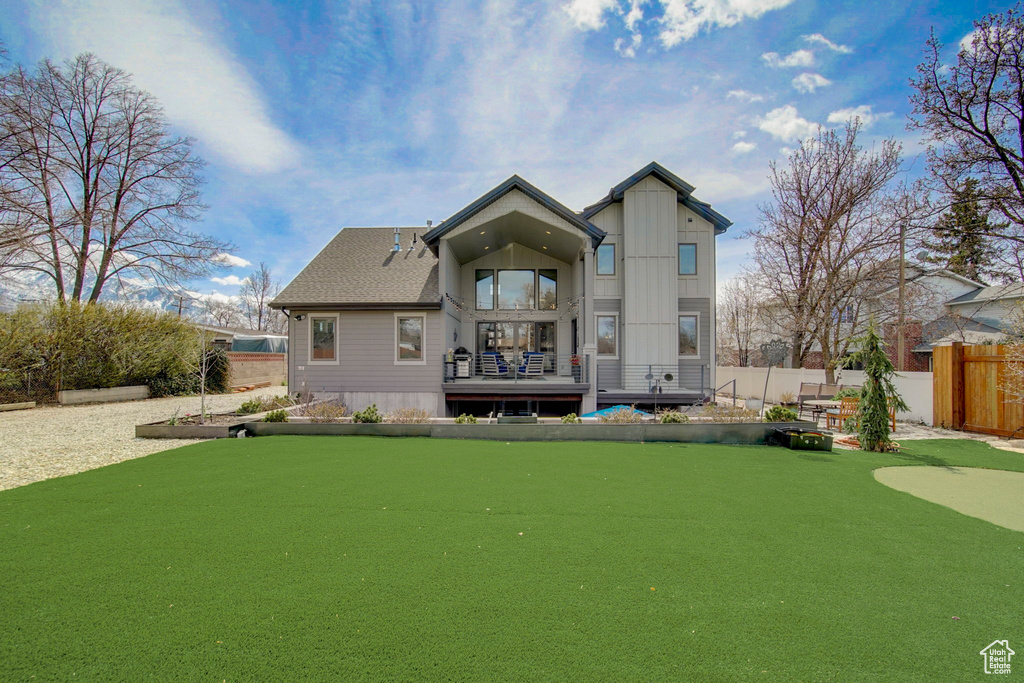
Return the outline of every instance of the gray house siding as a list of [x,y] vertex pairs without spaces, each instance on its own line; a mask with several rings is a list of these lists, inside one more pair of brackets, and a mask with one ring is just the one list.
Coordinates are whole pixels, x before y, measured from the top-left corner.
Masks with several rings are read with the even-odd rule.
[[[711,372],[711,361],[714,351],[712,334],[714,323],[710,298],[678,298],[678,310],[680,314],[689,313],[696,313],[699,317],[698,340],[700,354],[698,358],[682,358],[678,359],[679,373],[679,384],[688,388],[698,388],[689,386],[694,384],[702,378],[706,389],[713,380]],[[704,367],[703,378],[699,369],[702,365]]]
[[618,359],[611,359],[596,357],[597,375],[597,383],[599,388],[606,389],[622,388],[622,364],[624,339],[622,333],[624,322],[622,318],[622,299],[596,299],[593,303],[593,315],[597,316],[603,313],[615,313],[619,314],[617,334],[618,347]]
[[[414,407],[436,412],[440,393],[443,365],[441,311],[297,311],[293,310],[289,328],[289,365],[290,387],[292,391],[335,394],[353,411],[362,409],[375,402],[382,411]],[[396,343],[396,314],[401,315],[421,315],[425,317],[424,338],[425,364],[395,363]],[[309,334],[311,317],[318,314],[337,315],[338,364],[309,363]],[[295,321],[295,314],[304,313],[303,321]]]

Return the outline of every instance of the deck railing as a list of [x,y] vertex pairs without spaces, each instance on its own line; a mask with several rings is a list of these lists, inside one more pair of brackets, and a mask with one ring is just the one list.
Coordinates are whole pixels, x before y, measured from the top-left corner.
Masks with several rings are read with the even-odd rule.
[[598,390],[618,390],[642,393],[676,393],[681,392],[705,394],[709,389],[709,376],[706,366],[690,366],[643,364],[626,364],[602,370],[598,373]]
[[444,357],[443,382],[450,383],[481,381],[508,382],[529,382],[590,383],[590,369],[589,358],[582,354],[561,354],[534,352],[518,353],[491,353],[477,354],[456,354]]

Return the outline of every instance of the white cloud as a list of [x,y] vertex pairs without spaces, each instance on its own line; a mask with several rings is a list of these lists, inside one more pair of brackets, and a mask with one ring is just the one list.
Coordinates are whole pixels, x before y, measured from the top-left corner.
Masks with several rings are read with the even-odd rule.
[[868,128],[878,121],[891,116],[892,112],[873,113],[872,109],[872,105],[861,105],[856,107],[846,108],[831,112],[827,118],[827,122],[835,124],[844,124],[848,121],[855,118],[859,118],[864,128]]
[[973,30],[966,34],[959,42],[959,46],[961,50],[970,51],[973,49],[973,44],[977,31]]
[[639,47],[642,41],[642,35],[638,32],[634,32],[631,37],[631,42],[627,45],[623,38],[616,39],[614,43],[614,48],[621,56],[629,58],[634,58]]
[[751,152],[758,147],[756,144],[744,141],[736,142],[732,147],[732,151],[738,154],[745,154]]
[[110,0],[106,2],[85,2],[81,0],[55,0],[36,4],[33,19],[48,36],[57,55],[69,56],[87,51],[133,74],[135,84],[155,95],[173,124],[181,127],[236,168],[249,173],[269,173],[298,164],[299,149],[287,134],[273,123],[258,83],[207,24],[191,20],[188,8],[179,0]]
[[803,40],[810,43],[824,46],[828,49],[841,54],[848,54],[853,52],[852,48],[845,45],[837,44],[830,40],[820,33],[811,34],[802,36]]
[[758,124],[759,129],[778,139],[788,142],[795,142],[813,136],[817,131],[817,125],[799,116],[797,109],[791,105],[786,105],[768,112]]
[[252,266],[252,263],[240,257],[227,253],[218,253],[214,260],[230,267],[247,267]]
[[716,27],[731,27],[748,18],[757,18],[769,11],[779,9],[791,4],[794,0],[661,0],[666,11],[660,21],[664,27],[658,38],[667,49],[695,37],[701,29],[710,29]]
[[813,66],[815,62],[815,58],[814,53],[809,50],[803,49],[795,51],[784,57],[775,52],[769,52],[762,54],[762,58],[769,67],[776,68],[799,67],[806,67]]
[[246,280],[233,275],[229,275],[225,277],[215,277],[211,278],[211,281],[218,284],[226,286],[239,286]]
[[731,90],[727,93],[727,98],[733,98],[748,103],[761,102],[765,100],[764,96],[746,91],[741,89]]
[[646,0],[630,0],[630,8],[624,19],[626,27],[629,31],[635,31],[637,25],[643,18],[643,13],[642,6],[645,4]]
[[803,73],[793,79],[791,83],[796,90],[802,93],[813,93],[819,88],[825,87],[831,85],[832,81],[817,73]]
[[563,7],[573,21],[577,28],[584,30],[598,30],[604,26],[604,15],[606,11],[618,9],[618,0],[572,0]]
[[747,135],[747,131],[743,130],[740,130],[733,132],[732,137],[734,139],[744,139]]

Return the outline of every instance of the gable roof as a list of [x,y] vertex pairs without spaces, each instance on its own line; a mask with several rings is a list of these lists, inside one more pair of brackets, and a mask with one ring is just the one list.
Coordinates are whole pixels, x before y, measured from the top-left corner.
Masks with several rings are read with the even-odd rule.
[[440,238],[506,194],[514,190],[518,190],[588,235],[596,247],[607,234],[580,215],[572,211],[516,174],[505,181],[429,231],[423,236],[423,240],[436,252],[437,245]]
[[[943,268],[934,268],[930,269],[914,264],[907,264],[906,268],[916,272],[905,279],[907,284],[929,277],[944,277],[955,280],[965,285],[978,289],[982,289],[988,286],[983,283],[975,281]],[[881,291],[877,295],[879,296],[898,291],[900,285],[896,284]]]
[[339,232],[281,292],[270,304],[275,308],[321,306],[332,309],[411,309],[440,308],[437,259],[420,238],[414,251],[409,251],[409,246],[420,228],[400,228],[400,241],[403,251],[394,254],[394,228],[345,228]]
[[703,202],[692,196],[695,187],[691,185],[655,161],[649,164],[610,189],[608,195],[598,202],[585,208],[582,213],[583,218],[589,219],[614,202],[622,201],[626,191],[647,177],[652,175],[677,192],[677,200],[714,225],[716,235],[723,233],[734,223],[713,209],[709,203]]
[[1018,282],[1004,285],[985,287],[973,291],[951,300],[947,303],[953,305],[958,304],[975,302],[980,303],[994,301],[1002,299],[1015,299],[1024,297],[1024,283]]

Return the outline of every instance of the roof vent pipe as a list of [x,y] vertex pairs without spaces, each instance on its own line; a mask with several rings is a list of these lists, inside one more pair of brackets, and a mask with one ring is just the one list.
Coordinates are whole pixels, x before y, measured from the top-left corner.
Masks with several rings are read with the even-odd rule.
[[397,253],[402,251],[400,244],[400,231],[397,226],[394,230],[394,244],[391,252]]
[[409,248],[410,253],[411,252],[415,249],[417,242],[417,235],[414,233],[412,242]]

